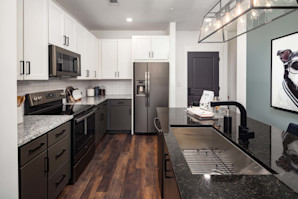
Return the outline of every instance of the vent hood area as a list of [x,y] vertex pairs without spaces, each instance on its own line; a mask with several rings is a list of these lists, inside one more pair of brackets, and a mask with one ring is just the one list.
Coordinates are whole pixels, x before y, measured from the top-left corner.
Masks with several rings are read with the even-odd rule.
[[198,43],[223,43],[255,29],[271,22],[295,11],[297,11],[298,7],[298,0],[220,0],[204,17],[201,29]]

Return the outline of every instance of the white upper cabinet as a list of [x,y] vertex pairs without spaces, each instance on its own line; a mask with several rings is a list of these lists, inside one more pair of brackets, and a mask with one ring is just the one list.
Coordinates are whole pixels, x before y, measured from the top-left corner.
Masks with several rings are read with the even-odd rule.
[[49,0],[49,43],[60,47],[71,51],[76,51],[76,26],[77,24],[73,18],[71,17],[66,13],[57,5],[53,2]]
[[151,59],[161,60],[164,59],[168,60],[169,58],[170,40],[169,36],[156,36],[151,38]]
[[48,72],[48,0],[19,0],[18,3],[18,56],[19,60],[18,69],[18,80],[47,80],[49,75]]
[[58,46],[64,48],[66,44],[66,39],[64,36],[64,12],[61,8],[51,1],[49,1],[49,42],[50,44]]
[[169,36],[133,36],[132,40],[133,46],[133,60],[138,61],[151,61],[149,60],[165,61],[169,60],[170,39]]
[[103,39],[105,40],[101,40],[101,75],[102,79],[115,79],[117,76],[117,40],[109,39]]
[[133,42],[129,39],[104,39],[102,40],[101,41],[101,50],[100,48],[101,56],[100,54],[101,60],[101,78],[104,79],[131,79],[132,58],[131,57],[131,42]]
[[131,45],[132,41],[129,39],[124,39],[122,40],[118,40],[118,65],[117,63],[118,69],[118,78],[125,79],[131,79],[132,59],[131,51],[132,53]]
[[150,59],[151,51],[151,37],[145,36],[141,36],[133,38],[134,50],[134,59],[138,60],[143,59],[145,60]]
[[64,33],[66,37],[66,49],[67,49],[74,52],[76,51],[76,26],[77,24],[69,15],[65,14],[64,17]]
[[87,78],[87,60],[86,43],[86,34],[87,30],[82,26],[78,24],[77,23],[76,30],[76,52],[81,55],[81,76],[77,77],[79,79],[83,79]]

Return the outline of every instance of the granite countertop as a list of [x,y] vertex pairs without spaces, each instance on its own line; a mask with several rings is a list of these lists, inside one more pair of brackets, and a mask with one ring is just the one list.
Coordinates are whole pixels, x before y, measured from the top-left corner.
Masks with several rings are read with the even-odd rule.
[[[227,134],[223,133],[223,119],[209,120],[195,120],[189,117],[184,108],[157,108],[158,115],[163,132],[164,137],[169,153],[172,162],[176,180],[182,198],[272,198],[298,198],[298,188],[297,184],[298,180],[298,168],[297,164],[291,167],[291,164],[285,160],[285,155],[284,147],[289,143],[285,143],[285,140],[289,140],[293,143],[298,140],[298,136],[287,138],[282,139],[282,131],[279,129],[249,118],[247,120],[247,124],[250,130],[255,131],[255,138],[251,139],[248,147],[238,142],[237,133],[240,120],[239,114],[231,112],[232,120],[232,134]],[[222,176],[213,175],[209,178],[205,178],[204,175],[193,175],[190,170],[186,162],[175,137],[171,129],[174,125],[187,127],[204,126],[211,126],[219,130],[222,134],[256,159],[265,166],[276,172],[276,174],[270,175],[220,175]]]
[[[132,99],[132,95],[130,94],[114,94],[112,95],[108,95],[96,97],[83,97],[80,101],[76,102],[75,103],[75,104],[88,105],[97,105],[107,100],[112,99]],[[73,104],[71,103],[65,103],[68,104]]]
[[29,116],[25,115],[23,123],[18,125],[18,145],[19,147],[46,133],[52,130],[70,120],[73,119],[73,115],[37,115]]

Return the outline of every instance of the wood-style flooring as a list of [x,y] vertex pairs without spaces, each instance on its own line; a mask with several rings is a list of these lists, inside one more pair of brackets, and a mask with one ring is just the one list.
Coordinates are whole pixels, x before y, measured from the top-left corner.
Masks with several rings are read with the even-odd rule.
[[106,134],[97,147],[94,157],[90,163],[74,185],[68,185],[62,192],[58,198],[60,199],[67,198],[71,199],[80,198],[107,198],[116,199],[120,198],[125,199],[159,199],[160,197],[158,185],[157,164],[157,136],[153,135],[140,135],[120,134]]

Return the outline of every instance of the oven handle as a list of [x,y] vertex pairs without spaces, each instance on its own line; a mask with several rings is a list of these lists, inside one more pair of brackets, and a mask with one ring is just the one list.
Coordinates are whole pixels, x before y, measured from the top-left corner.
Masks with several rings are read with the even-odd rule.
[[92,111],[85,115],[79,118],[75,119],[75,122],[78,123],[82,121],[90,116],[95,113],[97,109],[93,109]]

